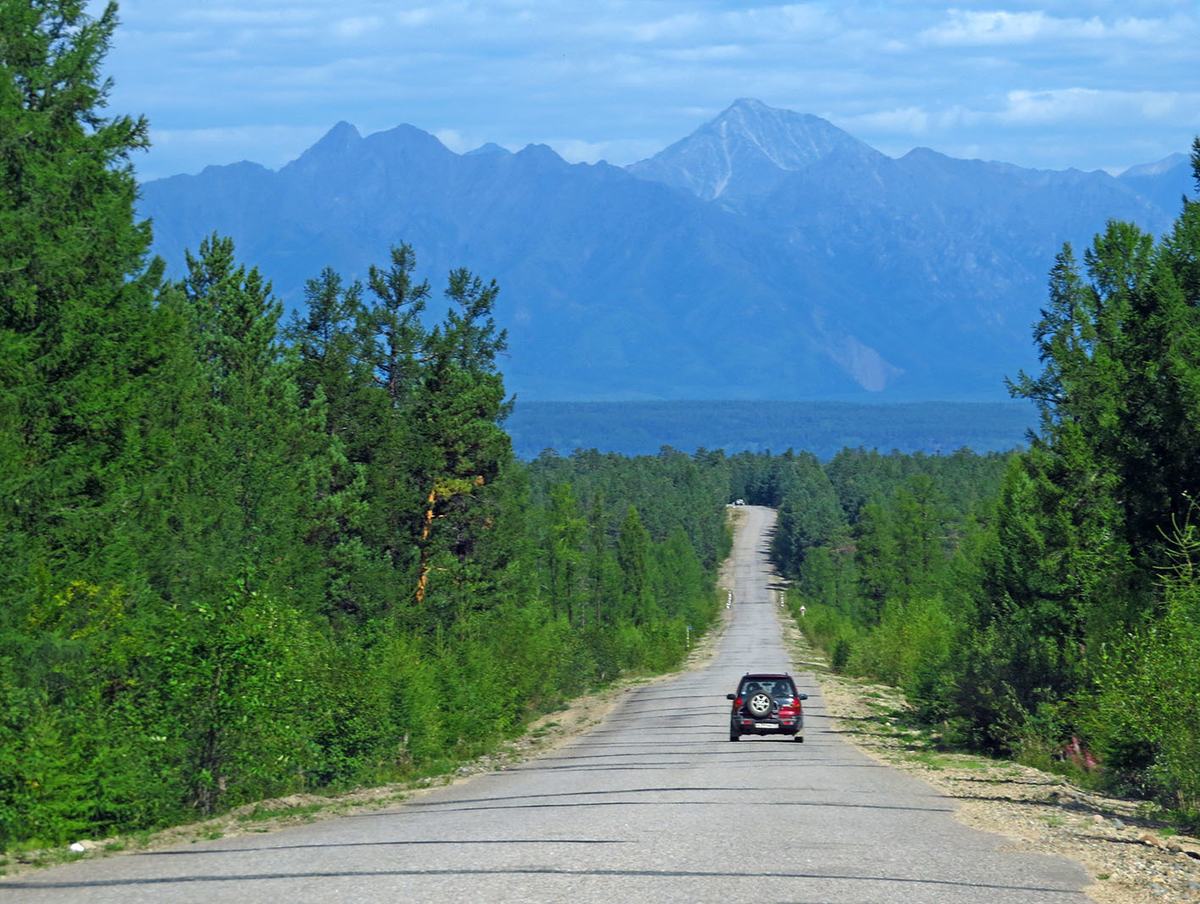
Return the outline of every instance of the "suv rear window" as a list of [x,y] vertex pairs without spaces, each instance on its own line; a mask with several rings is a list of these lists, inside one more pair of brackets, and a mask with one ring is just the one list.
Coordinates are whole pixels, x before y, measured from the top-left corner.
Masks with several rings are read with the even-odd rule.
[[761,690],[769,693],[774,697],[791,697],[798,696],[795,687],[791,680],[786,678],[780,679],[757,679],[752,678],[744,680],[739,690],[739,696],[746,696]]

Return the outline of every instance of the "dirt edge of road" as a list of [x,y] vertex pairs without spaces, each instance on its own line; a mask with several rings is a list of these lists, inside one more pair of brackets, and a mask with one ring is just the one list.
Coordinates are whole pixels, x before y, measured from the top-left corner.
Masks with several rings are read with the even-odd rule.
[[1151,902],[1200,902],[1200,839],[1173,832],[1163,824],[1148,817],[1149,808],[1141,801],[1104,797],[1075,786],[1061,776],[1008,761],[939,750],[926,733],[910,726],[906,713],[910,708],[898,689],[833,675],[824,659],[811,648],[791,618],[781,612],[785,636],[799,667],[815,676],[836,732],[869,756],[889,766],[919,777],[957,803],[956,818],[967,826],[1009,838],[1008,850],[1064,856],[1079,863],[1093,879],[1085,893],[1099,904],[1147,904]]

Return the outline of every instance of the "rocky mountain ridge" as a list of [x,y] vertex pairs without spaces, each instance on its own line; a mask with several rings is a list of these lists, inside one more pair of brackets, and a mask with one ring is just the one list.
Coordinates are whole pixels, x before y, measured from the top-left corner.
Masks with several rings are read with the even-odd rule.
[[502,286],[497,318],[509,331],[511,357],[503,366],[508,387],[527,400],[697,399],[995,400],[1004,398],[1003,377],[1035,366],[1029,328],[1045,298],[1046,276],[1063,241],[1084,243],[1111,218],[1131,220],[1156,233],[1168,228],[1188,183],[1186,158],[1122,174],[1032,171],[1001,163],[959,160],[922,148],[893,160],[822,119],[743,99],[681,141],[632,166],[569,164],[546,146],[531,145],[515,153],[490,145],[459,156],[421,129],[406,125],[365,136],[343,122],[278,172],[245,162],[143,184],[140,211],[154,221],[155,248],[178,274],[184,251],[215,230],[234,237],[240,258],[259,267],[291,308],[301,306],[305,281],[331,265],[349,279],[360,278],[400,240],[415,246],[419,271],[436,286],[451,267],[464,266]]

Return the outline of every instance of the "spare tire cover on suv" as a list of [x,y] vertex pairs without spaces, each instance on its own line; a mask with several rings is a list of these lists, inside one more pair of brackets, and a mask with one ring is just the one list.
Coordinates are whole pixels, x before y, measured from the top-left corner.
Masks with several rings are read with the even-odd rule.
[[759,690],[751,694],[746,700],[744,705],[748,714],[754,718],[761,718],[770,714],[772,710],[774,702],[770,694],[765,691]]

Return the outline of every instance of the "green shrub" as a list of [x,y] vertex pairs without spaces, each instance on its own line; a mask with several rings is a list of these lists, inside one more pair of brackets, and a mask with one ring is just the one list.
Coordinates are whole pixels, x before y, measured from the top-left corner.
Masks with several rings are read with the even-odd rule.
[[830,658],[830,664],[833,671],[840,674],[845,672],[849,663],[853,647],[849,639],[844,636],[835,638],[832,651]]
[[1165,610],[1157,622],[1150,623],[1105,657],[1100,668],[1099,730],[1115,764],[1122,765],[1132,780],[1153,791],[1166,808],[1186,811],[1200,808],[1200,655],[1200,588],[1189,575],[1167,585]]

